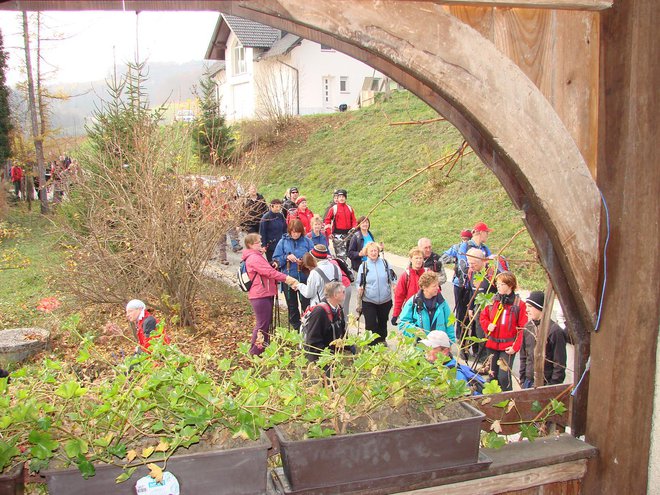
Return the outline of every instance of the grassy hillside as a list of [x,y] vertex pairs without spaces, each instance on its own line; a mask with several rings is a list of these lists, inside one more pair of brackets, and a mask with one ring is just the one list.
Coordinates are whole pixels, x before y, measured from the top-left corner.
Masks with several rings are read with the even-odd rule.
[[[394,122],[425,120],[438,117],[436,112],[407,91],[399,91],[389,100],[358,111],[307,117],[279,143],[266,151],[262,159],[268,170],[259,190],[268,198],[282,197],[287,187],[298,186],[314,212],[322,214],[332,198],[332,190],[340,187],[349,190],[348,202],[355,208],[358,215],[367,213],[384,195],[421,168],[456,150],[462,141],[460,133],[446,121],[421,125],[388,125]],[[372,214],[372,230],[377,239],[385,242],[386,249],[405,255],[419,237],[428,236],[433,240],[435,251],[443,251],[458,240],[458,232],[464,228],[471,228],[477,221],[484,221],[494,230],[488,243],[495,253],[523,226],[520,213],[514,209],[506,193],[496,178],[473,153],[459,160],[447,178],[446,170],[430,170],[412,180],[396,192]],[[541,267],[535,264],[514,262],[512,268],[526,288],[542,288],[545,284],[545,276]],[[503,254],[514,260],[532,260],[536,257],[532,242],[526,232],[516,238]]]

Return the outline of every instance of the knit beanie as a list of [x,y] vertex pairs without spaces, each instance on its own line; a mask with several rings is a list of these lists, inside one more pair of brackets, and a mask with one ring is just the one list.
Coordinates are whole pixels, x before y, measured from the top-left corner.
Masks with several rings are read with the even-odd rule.
[[326,246],[322,244],[318,244],[314,246],[314,247],[310,252],[315,258],[320,259],[327,259],[328,255],[328,251]]
[[540,311],[543,311],[544,303],[544,292],[540,291],[532,291],[529,296],[526,300],[526,302]]

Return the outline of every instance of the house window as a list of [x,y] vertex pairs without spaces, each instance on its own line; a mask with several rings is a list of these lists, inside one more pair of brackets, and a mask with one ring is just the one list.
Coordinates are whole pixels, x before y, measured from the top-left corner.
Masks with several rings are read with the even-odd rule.
[[340,92],[345,93],[349,92],[348,91],[348,77],[346,76],[341,76],[340,79]]
[[333,51],[335,50],[331,47],[330,46],[321,44],[321,51]]
[[381,83],[381,79],[379,78],[373,78],[373,80],[371,82],[371,90],[374,91],[379,91]]
[[237,43],[232,50],[232,60],[233,74],[235,75],[242,74],[247,72],[247,64],[245,58],[245,51],[244,47]]

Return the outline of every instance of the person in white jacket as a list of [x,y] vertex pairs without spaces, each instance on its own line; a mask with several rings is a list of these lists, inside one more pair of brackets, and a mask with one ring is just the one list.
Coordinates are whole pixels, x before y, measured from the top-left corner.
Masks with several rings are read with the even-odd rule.
[[326,246],[317,243],[310,252],[317,261],[317,266],[310,273],[306,283],[298,283],[297,290],[305,297],[310,299],[310,307],[319,303],[324,297],[324,286],[331,281],[342,281],[340,268],[328,260],[328,250]]

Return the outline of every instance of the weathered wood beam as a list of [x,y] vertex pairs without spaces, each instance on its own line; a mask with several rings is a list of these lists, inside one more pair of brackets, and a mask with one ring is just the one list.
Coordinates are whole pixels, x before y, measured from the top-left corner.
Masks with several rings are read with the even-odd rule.
[[[53,11],[89,10],[136,11],[217,11],[222,2],[218,0],[200,1],[196,0],[184,1],[123,1],[119,0],[99,1],[52,1],[40,0],[28,1],[12,0],[0,2],[0,10]],[[435,3],[446,5],[457,5],[483,7],[499,7],[570,10],[600,11],[612,7],[612,0],[429,0]],[[373,0],[351,0],[355,2],[370,3]]]
[[613,0],[438,0],[433,3],[445,5],[457,5],[477,7],[521,8],[540,9],[567,10],[599,11],[612,8]]

